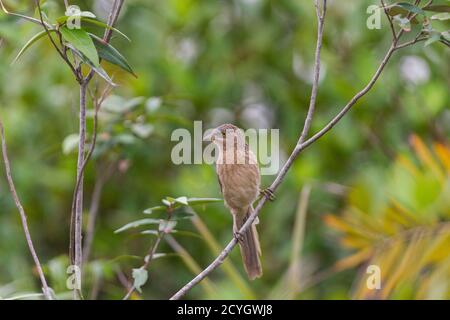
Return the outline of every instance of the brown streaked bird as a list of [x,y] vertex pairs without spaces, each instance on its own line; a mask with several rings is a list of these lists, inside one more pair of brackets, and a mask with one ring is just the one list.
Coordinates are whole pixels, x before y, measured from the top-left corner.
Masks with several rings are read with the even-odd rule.
[[238,240],[245,270],[248,276],[252,280],[262,276],[262,268],[260,258],[261,252],[256,225],[258,223],[257,219],[250,228],[242,235],[238,232],[253,211],[253,203],[257,198],[260,192],[260,176],[259,167],[255,156],[246,143],[244,135],[239,128],[231,124],[223,124],[212,131],[205,139],[211,141],[217,146],[218,154],[216,165],[216,170],[218,177],[219,183],[226,207],[231,211],[233,218],[233,234]]

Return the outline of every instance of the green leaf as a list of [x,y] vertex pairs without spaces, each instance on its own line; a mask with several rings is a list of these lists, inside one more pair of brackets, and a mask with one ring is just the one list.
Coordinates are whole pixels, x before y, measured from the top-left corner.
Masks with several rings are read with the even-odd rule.
[[403,2],[399,2],[401,3],[396,3],[395,6],[398,6],[408,11],[413,13],[425,15],[425,12],[420,8],[416,6],[409,3]]
[[427,46],[435,42],[439,41],[441,37],[440,33],[436,32],[433,32],[430,36],[426,41],[424,44],[424,46]]
[[152,133],[154,130],[154,126],[150,124],[142,123],[136,123],[131,126],[131,129],[135,135],[136,134],[139,138],[145,139],[149,137]]
[[86,17],[82,17],[81,20],[101,27],[112,30],[115,32],[116,32],[122,36],[130,42],[131,42],[131,39],[119,30],[104,23],[100,21],[92,19]]
[[179,198],[174,199],[174,201],[183,205],[188,205],[188,201],[187,197],[183,196],[181,197],[177,197]]
[[447,41],[450,41],[450,31],[445,31],[441,33],[442,38]]
[[142,219],[129,223],[114,231],[114,233],[119,233],[132,228],[136,228],[143,225],[154,224],[160,224],[161,220],[155,219],[145,218],[147,219]]
[[[183,236],[192,237],[200,239],[203,239],[203,237],[196,233],[188,231],[184,231],[173,229],[171,232],[172,236],[173,234]],[[146,231],[142,231],[141,234],[158,236],[159,235],[159,231],[155,230],[144,230]]]
[[177,220],[188,219],[194,216],[194,214],[190,212],[186,211],[182,208],[179,208],[173,212],[173,216],[172,218],[173,220]]
[[442,12],[444,13],[439,13],[432,16],[431,17],[432,20],[442,20],[440,21],[449,20],[450,18],[450,13],[446,12]]
[[450,5],[431,5],[423,7],[423,10],[435,12],[450,12]]
[[[46,30],[43,30],[32,37],[22,48],[16,56],[13,61],[12,64],[15,64],[18,60],[24,53],[24,52],[36,42],[46,36],[47,34]],[[53,32],[56,30],[49,30],[49,32]]]
[[[27,294],[19,294],[9,298],[5,298],[4,300],[30,300],[33,298],[37,298],[45,296],[42,294],[44,293],[29,293]],[[3,300],[1,297],[0,300]]]
[[[3,12],[5,12],[5,14],[14,16],[19,17],[26,20],[30,21],[34,23],[42,26],[42,24],[40,20],[35,18],[20,14],[9,12],[4,5],[2,1],[3,0],[0,0],[0,6]],[[44,21],[44,23],[49,29],[53,29],[53,27],[51,25]]]
[[188,204],[191,205],[198,205],[210,203],[221,202],[223,201],[223,199],[217,198],[188,198]]
[[67,155],[71,153],[72,151],[76,150],[79,144],[79,135],[77,134],[70,134],[64,138],[62,145],[63,154]]
[[99,59],[96,48],[91,38],[87,32],[82,29],[70,29],[64,26],[59,29],[64,39],[71,44],[85,56],[95,67],[99,67]]
[[136,289],[137,291],[141,293],[142,292],[141,287],[142,286],[147,282],[148,278],[148,271],[142,268],[138,268],[140,269],[133,269],[132,272],[132,276],[134,280],[134,284],[133,285]]
[[176,224],[177,226],[177,221],[169,220],[161,220],[159,226],[159,231],[167,234],[172,232],[171,231],[175,228]]
[[89,35],[92,39],[97,51],[99,56],[103,59],[107,61],[120,67],[134,76],[137,77],[136,75],[127,61],[120,53],[120,52],[111,45],[95,35],[89,33]]
[[95,14],[89,11],[82,11],[80,14],[81,18],[91,18],[95,19],[96,18]]
[[82,61],[92,68],[91,69],[106,81],[113,87],[118,86],[112,80],[106,72],[100,65],[96,66],[82,53],[76,49],[73,45],[69,44],[65,45],[73,51],[76,55],[80,57]]
[[64,16],[66,15],[62,16],[61,16],[56,19],[56,22],[60,25],[62,25],[67,21],[68,17],[69,16]]
[[396,15],[395,17],[394,15],[393,21],[396,22],[399,26],[401,28],[405,31],[407,32],[411,31],[411,25],[409,19],[405,18],[402,18],[401,15]]
[[102,108],[103,111],[107,111],[113,113],[119,113],[123,114],[131,112],[134,109],[142,103],[143,99],[144,98],[138,97],[127,100],[119,96],[115,95],[111,95],[105,100],[103,105]]
[[194,237],[196,238],[203,239],[203,237],[196,233],[188,231],[172,230],[172,234],[174,234],[182,236]]
[[114,138],[115,142],[120,143],[118,144],[129,145],[133,144],[136,142],[136,138],[132,135],[130,134],[125,133],[117,135]]
[[159,231],[155,230],[145,230],[140,233],[142,234],[146,234],[158,236],[159,235]]
[[[154,255],[153,253],[152,260],[153,260],[165,257],[176,256],[178,256],[178,254],[174,253],[155,253]],[[150,255],[146,255],[148,256],[145,256],[144,261],[146,262],[150,259]]]
[[165,210],[168,208],[165,206],[156,206],[154,207],[148,208],[143,211],[144,214],[151,214],[155,212],[156,211],[160,211]]

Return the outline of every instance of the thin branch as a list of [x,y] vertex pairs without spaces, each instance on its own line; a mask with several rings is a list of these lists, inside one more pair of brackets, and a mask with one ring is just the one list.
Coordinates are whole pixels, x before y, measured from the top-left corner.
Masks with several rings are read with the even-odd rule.
[[[95,73],[92,69],[87,77],[79,79],[80,87],[80,107],[79,142],[77,166],[77,178],[72,206],[71,219],[71,230],[69,250],[72,264],[78,266],[81,275],[82,261],[83,263],[82,246],[82,221],[83,199],[83,180],[85,167],[93,151],[93,146],[85,159],[86,114],[86,97],[89,83]],[[115,4],[110,13],[111,23],[115,23],[118,17],[123,4],[124,0],[115,0]],[[76,299],[81,298],[81,289],[74,289],[74,298]],[[108,31],[109,27],[105,31],[105,39],[109,41],[111,35]]]
[[396,49],[393,43],[387,52],[381,63],[377,69],[375,73],[367,85],[353,97],[335,117],[323,128],[313,136],[307,140],[303,143],[297,146],[296,150],[294,150],[297,154],[316,141],[320,138],[335,126],[356,103],[359,99],[369,92],[378,79],[385,67],[387,63]]
[[[159,231],[156,239],[152,246],[150,247],[148,255],[144,258],[145,262],[140,268],[143,269],[147,270],[147,269],[155,254],[161,242],[161,241],[166,233],[163,231]],[[134,291],[136,289],[134,285],[133,284],[124,297],[123,300],[128,300],[131,295]]]
[[397,37],[393,22],[392,18],[389,14],[388,9],[388,7],[386,7],[384,0],[380,0],[382,6],[384,10],[386,16],[389,22],[389,23],[393,38],[395,41],[397,38]]
[[[73,216],[73,244],[71,252],[71,263],[78,267],[79,272],[77,275],[81,278],[76,282],[81,283],[82,258],[82,221],[83,199],[83,188],[81,187],[76,188],[75,204],[75,208]],[[84,83],[80,83],[80,99],[79,122],[79,140],[77,166],[77,186],[83,186],[84,174],[83,169],[84,165],[86,130],[86,102],[87,88],[88,84]],[[74,288],[74,299],[82,299],[81,288]]]
[[[113,6],[112,6],[107,22],[107,26],[111,27],[115,25],[118,19],[119,15],[124,3],[124,0],[114,0]],[[112,28],[106,28],[104,33],[103,40],[107,43],[109,43],[111,39],[112,33],[113,32]],[[89,74],[86,76],[85,81],[88,82],[91,80],[95,73],[92,69]]]
[[[96,145],[97,137],[98,117],[98,113],[104,101],[109,94],[112,89],[110,85],[107,85],[102,94],[100,98],[96,98],[95,95],[90,92],[94,105],[93,133],[91,134],[93,135],[91,144],[80,170],[81,173],[84,173],[86,166],[92,155]],[[70,236],[70,250],[71,261],[74,263],[75,250],[74,245],[75,235],[74,225],[75,227],[75,215],[77,196],[81,184],[81,180],[77,174],[77,179],[76,184],[74,190],[71,209]],[[90,241],[93,239],[87,239]]]
[[315,0],[316,15],[317,17],[318,23],[317,38],[315,54],[314,73],[314,77],[308,111],[300,138],[298,143],[303,143],[307,136],[312,123],[313,116],[314,114],[318,89],[320,74],[320,57],[322,45],[323,33],[327,2],[323,0],[323,5],[321,10],[318,1],[319,0]]
[[[94,125],[92,142],[85,158],[84,154],[86,135],[86,97],[88,89],[88,84],[83,82],[80,86],[80,104],[79,145],[77,167],[77,179],[72,203],[70,235],[70,256],[72,264],[78,266],[81,274],[82,264],[83,264],[82,243],[82,220],[83,198],[83,191],[81,187],[83,180],[85,168],[94,151],[96,144],[97,133],[98,113],[104,100],[105,100],[112,88],[108,85],[98,100],[93,97],[94,103]],[[81,290],[77,289],[74,290],[75,298],[81,298]]]
[[5,14],[14,16],[19,17],[26,20],[42,26],[44,25],[48,27],[49,28],[53,27],[52,26],[45,22],[35,18],[20,14],[16,13],[9,12],[4,5],[2,0],[0,0],[0,7]]
[[0,120],[0,127],[2,143],[2,151],[5,168],[8,184],[16,206],[19,211],[26,240],[28,246],[36,267],[42,286],[43,294],[47,300],[53,300],[51,292],[49,288],[41,265],[33,244],[27,221],[27,216],[18,196],[13,180],[11,172],[10,163],[7,152],[7,148],[3,124]]
[[[47,23],[44,22],[41,8],[39,0],[35,0],[36,5],[38,10],[40,21],[46,32],[48,37],[55,49],[61,57],[69,67],[76,78],[78,82],[80,82],[82,78],[80,78],[77,72],[72,64],[68,58],[65,50],[61,50],[55,42],[50,33],[50,30],[47,24]],[[59,35],[59,31],[55,31],[58,33]]]
[[404,43],[400,44],[397,45],[395,49],[397,50],[400,49],[413,45],[417,43],[428,39],[428,37],[419,37],[419,36],[414,39]]
[[[164,236],[170,233],[170,231],[165,228],[161,229],[161,225],[160,225],[158,230],[157,237],[155,241],[149,249],[147,254],[144,259],[144,264],[139,268],[142,269],[147,270],[156,253],[157,250]],[[171,221],[173,213],[174,208],[171,206],[169,206],[166,211],[167,215],[167,223]],[[128,300],[129,298],[136,288],[135,288],[134,284],[133,284],[123,299],[124,300]]]
[[[304,142],[300,142],[301,136],[295,148],[273,182],[270,187],[271,191],[275,191],[284,179],[291,166],[300,153],[323,136],[335,126],[344,116],[363,96],[369,92],[376,82],[381,74],[392,55],[396,51],[399,38],[403,35],[402,29],[392,41],[391,45],[371,79],[366,86],[353,97],[331,121],[326,126],[310,138]],[[220,266],[230,253],[237,243],[237,239],[233,238],[213,262],[209,265],[200,273],[170,298],[172,300],[178,300],[213,271]],[[267,197],[263,197],[258,203],[253,212],[238,232],[244,234],[248,228],[252,225],[261,210],[267,201]],[[304,126],[308,125],[306,120]]]
[[119,268],[116,269],[116,274],[119,281],[126,291],[127,293],[130,289],[133,283],[130,283],[123,271]]

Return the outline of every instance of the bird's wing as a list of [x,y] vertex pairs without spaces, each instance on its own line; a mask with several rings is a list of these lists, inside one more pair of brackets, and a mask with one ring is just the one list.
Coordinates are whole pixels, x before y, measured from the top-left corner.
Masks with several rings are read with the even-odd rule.
[[220,179],[220,175],[219,174],[217,164],[216,167],[216,173],[218,180],[218,181],[220,188],[221,193],[223,194],[223,188],[222,183]]

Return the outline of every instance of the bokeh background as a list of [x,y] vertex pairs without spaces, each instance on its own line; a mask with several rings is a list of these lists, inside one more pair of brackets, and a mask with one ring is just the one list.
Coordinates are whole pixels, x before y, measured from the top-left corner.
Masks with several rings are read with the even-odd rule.
[[[426,47],[421,43],[395,53],[377,84],[332,131],[301,154],[277,192],[277,200],[265,206],[260,215],[259,231],[262,245],[264,277],[251,283],[245,278],[238,250],[234,250],[229,261],[186,296],[190,298],[356,299],[374,298],[395,299],[450,298],[450,170],[449,49],[438,42]],[[111,42],[129,61],[139,78],[134,77],[105,62],[104,67],[119,85],[101,108],[98,146],[87,169],[85,183],[85,229],[90,213],[97,212],[94,236],[86,268],[83,288],[86,298],[122,299],[133,268],[138,268],[155,237],[141,233],[148,225],[115,234],[114,230],[129,222],[144,218],[143,209],[161,204],[163,197],[221,197],[214,168],[208,165],[174,165],[171,161],[171,132],[178,128],[193,129],[193,120],[202,120],[206,128],[230,121],[243,128],[280,128],[281,160],[285,160],[297,141],[309,103],[317,21],[312,1],[280,0],[241,0],[219,1],[171,0],[127,0],[117,26],[132,39],[131,43],[116,35]],[[70,209],[75,178],[78,86],[47,40],[39,42],[12,66],[13,57],[40,27],[0,13],[0,115],[5,127],[15,183],[27,213],[33,239],[51,285],[59,298],[72,298],[65,285],[67,276]],[[368,81],[389,46],[391,34],[383,16],[382,30],[368,30],[366,8],[375,1],[329,1],[322,54],[322,69],[317,109],[311,132],[317,132]],[[151,262],[148,282],[134,299],[167,299],[212,260],[233,235],[231,217],[221,202],[195,207],[196,219],[179,221],[177,229],[187,231],[164,241],[157,252],[166,254]],[[5,298],[39,291],[40,286],[22,231],[19,217],[3,174],[0,180],[0,297]],[[104,20],[109,0],[70,1]],[[382,290],[366,289],[367,265],[381,266]],[[33,15],[33,1],[4,1],[10,10]],[[44,9],[54,18],[63,14],[63,1],[47,1]],[[262,183],[268,186],[275,176],[265,176]],[[305,212],[299,204],[302,192]],[[92,116],[87,129],[92,133]],[[101,36],[102,29],[91,29]]]

